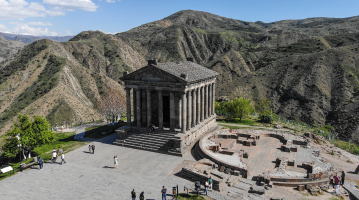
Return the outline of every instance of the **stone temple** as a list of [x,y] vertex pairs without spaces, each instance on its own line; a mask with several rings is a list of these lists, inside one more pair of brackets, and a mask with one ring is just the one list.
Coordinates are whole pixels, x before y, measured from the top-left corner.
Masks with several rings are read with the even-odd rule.
[[[147,149],[147,150],[171,152],[175,154],[182,155],[192,147],[204,133],[211,131],[217,127],[215,109],[215,84],[218,73],[193,62],[193,59],[187,59],[187,61],[181,62],[158,63],[156,59],[148,60],[148,65],[140,69],[129,74],[126,71],[121,79],[124,83],[126,92],[127,112],[127,120],[128,126],[118,130],[119,136],[115,144],[130,147]],[[153,134],[148,135],[149,128],[152,123],[159,129]],[[147,143],[138,143],[140,138]],[[164,144],[155,144],[161,140]],[[136,138],[137,145],[134,143]]]

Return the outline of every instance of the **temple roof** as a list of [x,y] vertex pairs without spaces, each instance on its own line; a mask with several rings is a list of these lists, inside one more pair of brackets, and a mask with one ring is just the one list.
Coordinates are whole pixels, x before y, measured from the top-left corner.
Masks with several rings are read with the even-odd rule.
[[187,82],[193,82],[209,78],[213,78],[219,75],[218,73],[193,62],[187,61],[183,61],[185,62],[177,62],[157,63],[157,65],[152,65],[155,67],[162,70],[167,72],[177,77],[186,81]]

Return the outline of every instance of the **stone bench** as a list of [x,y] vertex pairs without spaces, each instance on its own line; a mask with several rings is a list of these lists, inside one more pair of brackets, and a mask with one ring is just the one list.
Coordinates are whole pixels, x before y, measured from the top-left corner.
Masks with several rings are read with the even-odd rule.
[[31,166],[32,169],[34,167],[32,166],[38,163],[36,162],[30,162],[32,163],[24,164],[26,163],[21,163],[20,166],[20,171],[22,171],[22,170],[27,168]]

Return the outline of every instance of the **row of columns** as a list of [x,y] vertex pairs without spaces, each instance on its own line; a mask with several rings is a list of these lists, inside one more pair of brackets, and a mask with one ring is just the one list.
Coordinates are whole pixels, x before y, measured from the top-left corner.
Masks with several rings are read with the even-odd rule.
[[183,133],[195,126],[209,117],[214,114],[215,110],[215,84],[211,83],[191,90],[189,90],[182,94],[181,99],[181,109],[179,109],[182,114],[182,120],[181,129]]
[[[181,129],[183,133],[195,126],[209,117],[214,114],[215,100],[215,83],[211,83],[206,85],[193,89],[181,93],[180,100],[178,104],[179,115],[178,119],[178,125]],[[133,98],[134,118],[137,122],[137,126],[141,126],[141,119],[142,115],[141,108],[141,104],[146,102],[141,102],[141,90],[137,89],[134,89],[133,94]],[[170,130],[174,131],[176,125],[175,108],[175,102],[174,91],[170,91],[170,96],[169,100],[170,106]],[[161,131],[163,128],[163,101],[162,90],[157,90],[158,94],[158,126]],[[146,92],[147,96],[146,100],[147,114],[147,128],[151,125],[152,120],[151,111],[151,90],[147,89]],[[126,92],[127,116],[127,123],[130,124],[131,122],[131,88],[125,88]]]

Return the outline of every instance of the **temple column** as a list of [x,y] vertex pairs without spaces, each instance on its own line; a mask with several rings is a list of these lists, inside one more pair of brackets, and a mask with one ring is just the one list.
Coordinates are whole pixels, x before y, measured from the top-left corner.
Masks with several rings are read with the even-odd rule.
[[170,130],[173,131],[175,130],[175,101],[173,92],[171,90],[170,95]]
[[200,110],[201,114],[201,118],[200,116],[201,123],[204,119],[204,87],[202,87],[200,88],[201,98],[201,112]]
[[159,123],[159,130],[163,130],[163,103],[162,90],[158,90],[158,99],[159,99],[158,103],[158,107]]
[[208,117],[208,85],[205,85],[204,88],[204,119],[207,119]]
[[192,100],[193,98],[192,105],[192,127],[195,127],[196,125],[196,116],[197,118],[196,113],[197,115],[196,109],[196,105],[197,99],[196,101],[197,97],[196,90],[197,89],[193,90],[193,95]]
[[151,90],[149,89],[147,89],[147,127],[151,127],[150,126],[152,122],[151,115],[152,117],[151,113],[152,115],[151,110]]
[[212,114],[212,110],[211,112],[212,108],[212,90],[211,86],[213,85],[209,84],[208,87],[208,115],[206,116],[210,117]]
[[178,104],[178,123],[176,127],[178,128],[182,128],[182,99],[181,95],[179,95]]
[[137,112],[136,108],[137,110],[136,103],[137,100],[136,95],[136,91],[137,90],[133,89],[133,96],[132,101],[133,99],[133,104],[134,118],[134,125],[136,125],[135,122],[137,122]]
[[196,91],[196,97],[197,95],[196,101],[197,99],[196,105],[197,103],[196,110],[196,124],[199,124],[200,122],[200,101],[201,103],[200,98],[201,98],[200,95],[200,88],[197,88]]
[[212,100],[213,98],[212,102],[213,100],[212,110],[212,114],[215,114],[215,83],[212,83]]
[[187,130],[190,130],[191,128],[191,123],[192,121],[191,122],[192,117],[191,119],[192,113],[192,91],[190,91],[192,90],[188,91],[187,104]]
[[127,124],[130,125],[131,123],[131,94],[130,96],[131,89],[129,88],[125,88],[126,92],[126,100],[127,112],[126,110],[127,114],[126,112],[127,120]]
[[137,126],[140,127],[141,125],[141,97],[140,99],[141,95],[141,91],[138,89],[136,89],[136,106],[137,122]]
[[186,131],[186,127],[187,117],[186,119],[187,113],[187,104],[186,99],[187,101],[187,96],[186,92],[185,92],[181,94],[182,96],[182,111],[181,109],[182,113],[182,124],[181,128],[183,133],[187,132]]

